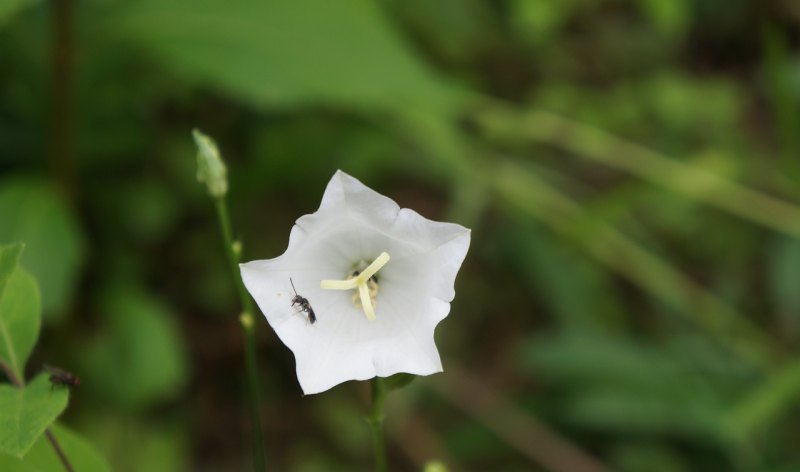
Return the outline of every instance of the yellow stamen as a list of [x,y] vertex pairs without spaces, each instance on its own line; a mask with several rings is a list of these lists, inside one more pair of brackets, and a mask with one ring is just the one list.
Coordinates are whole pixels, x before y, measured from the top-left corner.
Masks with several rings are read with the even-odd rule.
[[367,319],[371,321],[375,319],[375,313],[369,286],[368,282],[390,259],[389,253],[382,252],[375,260],[356,276],[343,280],[321,280],[321,288],[325,289],[340,290],[358,289],[359,296],[361,304]]
[[380,268],[381,268],[389,261],[390,257],[388,253],[382,252],[374,261],[357,276],[359,280],[359,284],[365,284],[368,279],[377,273]]
[[371,299],[369,294],[369,290],[366,284],[358,285],[359,294],[362,306],[367,319],[371,321],[375,319],[375,314]]
[[347,290],[357,288],[358,284],[357,276],[349,279],[343,280],[321,280],[321,288],[325,289],[340,290]]

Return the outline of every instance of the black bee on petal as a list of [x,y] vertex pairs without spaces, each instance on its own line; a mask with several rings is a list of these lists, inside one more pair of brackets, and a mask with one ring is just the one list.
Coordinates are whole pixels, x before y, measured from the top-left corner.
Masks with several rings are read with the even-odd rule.
[[294,286],[291,277],[290,282],[295,293],[295,295],[292,300],[292,307],[299,306],[301,311],[307,313],[308,321],[313,325],[316,321],[316,315],[307,298],[300,296],[297,292]]

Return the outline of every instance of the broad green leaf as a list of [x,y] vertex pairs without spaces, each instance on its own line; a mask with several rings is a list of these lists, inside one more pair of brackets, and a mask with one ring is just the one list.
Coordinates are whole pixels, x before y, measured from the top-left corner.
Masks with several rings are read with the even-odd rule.
[[6,288],[0,295],[0,361],[8,366],[19,379],[24,379],[25,365],[38,337],[41,320],[41,312],[39,290],[35,279],[26,271],[18,267],[7,280]]
[[0,451],[17,457],[25,455],[44,431],[66,408],[69,394],[67,388],[54,388],[48,379],[48,374],[40,374],[30,384],[23,388],[19,388],[9,385],[0,385]]
[[57,315],[70,300],[77,280],[77,275],[84,256],[84,241],[74,217],[57,193],[47,184],[41,181],[21,179],[7,179],[0,183],[0,243],[8,243],[18,241],[26,241],[26,248],[20,263],[35,276],[42,289],[42,305],[46,320]]
[[212,0],[145,0],[126,4],[108,24],[114,34],[143,47],[169,68],[196,82],[215,86],[244,99],[261,105],[328,104],[363,107],[368,109],[402,107],[432,110],[449,109],[454,100],[452,90],[439,80],[423,65],[395,32],[376,2],[368,0],[333,2],[324,0],[224,1]]
[[132,291],[116,291],[111,294],[102,306],[102,310],[109,318],[107,323],[108,329],[101,339],[85,351],[85,376],[104,380],[94,384],[109,400],[129,408],[139,408],[173,396],[185,383],[187,376],[187,362],[184,344],[174,316],[164,304],[148,295]]
[[[93,446],[82,437],[64,426],[57,424],[53,424],[51,430],[73,469],[82,472],[108,472],[112,470],[109,464],[97,451]],[[7,472],[40,472],[63,471],[64,467],[48,439],[43,434],[25,456],[21,458],[0,454],[0,470]]]
[[0,246],[0,295],[1,297],[8,279],[17,267],[24,245],[22,244],[12,244],[14,245]]

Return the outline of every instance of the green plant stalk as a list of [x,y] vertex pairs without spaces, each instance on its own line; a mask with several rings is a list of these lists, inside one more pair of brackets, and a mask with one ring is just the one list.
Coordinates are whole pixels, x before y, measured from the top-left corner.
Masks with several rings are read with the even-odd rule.
[[727,414],[726,429],[735,439],[747,439],[766,429],[777,420],[784,418],[787,411],[795,405],[800,397],[800,360],[795,360],[783,366],[764,381],[745,394],[732,408]]
[[384,379],[380,377],[375,377],[371,382],[372,403],[371,408],[371,412],[368,421],[372,430],[373,448],[374,452],[375,472],[387,472],[387,466],[384,429],[383,427],[385,415],[383,406],[387,390]]
[[243,311],[240,317],[240,323],[243,329],[245,341],[245,361],[252,432],[253,469],[257,472],[262,472],[266,470],[264,443],[259,400],[260,398],[255,340],[254,317],[255,310],[252,300],[249,296],[242,280],[239,268],[239,255],[238,243],[234,241],[227,205],[224,195],[214,199],[225,248],[232,276],[237,289]]

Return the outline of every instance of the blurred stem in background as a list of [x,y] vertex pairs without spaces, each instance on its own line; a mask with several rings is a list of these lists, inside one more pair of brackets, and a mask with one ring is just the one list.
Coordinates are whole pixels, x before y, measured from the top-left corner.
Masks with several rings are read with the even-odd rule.
[[371,412],[368,420],[372,430],[372,438],[374,454],[375,468],[376,472],[387,472],[387,464],[384,429],[384,402],[387,390],[384,378],[376,377],[371,380],[371,393],[372,399]]
[[71,196],[74,189],[74,168],[72,142],[72,121],[73,117],[72,104],[72,86],[73,40],[72,30],[73,14],[73,0],[52,0],[52,27],[51,60],[52,75],[51,98],[51,137],[49,142],[50,168],[55,180],[65,196]]
[[762,26],[762,40],[764,47],[763,79],[765,83],[764,87],[777,129],[778,136],[776,138],[780,146],[780,156],[782,163],[782,170],[790,176],[795,184],[800,184],[800,112],[793,97],[793,89],[792,76],[789,72],[792,62],[788,39],[783,32],[771,25],[767,24]]
[[558,146],[579,157],[586,158],[628,173],[666,188],[680,195],[717,208],[773,230],[795,237],[800,239],[800,209],[796,206],[715,174],[668,157],[643,146],[625,140],[599,129],[540,110],[519,111],[501,105],[487,107],[476,118],[492,139],[519,143],[526,140]]
[[735,440],[739,441],[753,437],[781,418],[786,418],[787,411],[795,405],[800,391],[800,360],[795,360],[777,370],[762,383],[758,385],[748,392],[736,403],[728,414],[726,425],[726,429]]
[[205,183],[211,196],[214,200],[227,258],[243,311],[240,316],[240,323],[244,331],[245,343],[245,359],[252,430],[251,435],[254,470],[258,472],[266,471],[264,444],[260,410],[260,389],[259,385],[255,341],[254,305],[244,286],[238,266],[241,252],[241,244],[234,240],[227,204],[225,198],[228,188],[226,167],[213,140],[195,129],[193,135],[198,148],[197,162],[198,166],[197,178],[200,182]]

